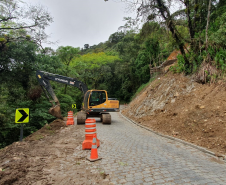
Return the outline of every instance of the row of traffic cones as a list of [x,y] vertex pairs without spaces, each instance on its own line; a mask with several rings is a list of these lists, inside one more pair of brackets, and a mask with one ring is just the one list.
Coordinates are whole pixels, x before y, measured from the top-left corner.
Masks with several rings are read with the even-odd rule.
[[[96,128],[96,120],[94,119],[86,119],[85,124],[85,139],[82,144],[82,148],[83,150],[87,149],[91,149],[91,153],[90,157],[87,157],[87,161],[88,160],[92,162],[102,159],[99,156],[98,158],[98,153],[97,149],[100,145],[100,141],[97,139]],[[66,124],[67,125],[74,125],[73,111],[69,111],[68,114],[68,118]]]
[[101,159],[102,158],[98,157],[98,153],[97,149],[100,145],[100,143],[98,139],[97,140],[96,125],[96,120],[94,119],[86,119],[85,124],[85,140],[83,142],[82,147],[83,151],[85,149],[91,149],[91,153],[90,157],[87,157],[86,159],[92,162],[96,161]]

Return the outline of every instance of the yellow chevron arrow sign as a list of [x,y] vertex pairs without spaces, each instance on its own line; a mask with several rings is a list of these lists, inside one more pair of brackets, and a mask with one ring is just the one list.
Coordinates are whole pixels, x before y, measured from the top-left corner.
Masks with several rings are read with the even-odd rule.
[[15,123],[28,123],[29,121],[29,108],[19,108],[17,109],[16,110],[15,119]]

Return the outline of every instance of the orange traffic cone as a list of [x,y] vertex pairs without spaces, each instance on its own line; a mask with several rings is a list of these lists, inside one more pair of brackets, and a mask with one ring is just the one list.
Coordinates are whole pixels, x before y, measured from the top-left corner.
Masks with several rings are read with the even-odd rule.
[[85,158],[91,162],[93,162],[101,159],[103,158],[98,157],[98,154],[96,142],[96,134],[94,134],[93,139],[91,151],[91,153],[90,157]]
[[[92,147],[92,142],[94,135],[95,134],[96,134],[96,120],[94,119],[86,119],[85,124],[85,139],[82,144],[82,148],[83,150],[87,149],[91,149]],[[98,139],[97,140],[97,135],[96,135],[96,139],[97,141],[96,142],[98,148],[100,145],[100,143]]]
[[68,117],[66,125],[74,125],[73,111],[69,111],[68,113]]

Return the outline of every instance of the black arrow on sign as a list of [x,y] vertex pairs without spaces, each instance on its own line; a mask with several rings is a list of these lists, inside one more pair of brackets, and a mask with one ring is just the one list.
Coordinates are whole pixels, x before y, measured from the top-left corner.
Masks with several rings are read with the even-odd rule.
[[18,110],[22,115],[22,117],[17,121],[19,122],[23,122],[28,116],[28,114],[23,110]]

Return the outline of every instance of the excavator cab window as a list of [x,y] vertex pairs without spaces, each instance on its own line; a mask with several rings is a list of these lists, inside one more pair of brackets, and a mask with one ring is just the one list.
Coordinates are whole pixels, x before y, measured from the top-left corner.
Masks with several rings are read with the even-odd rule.
[[92,91],[91,96],[90,94],[89,106],[96,106],[101,104],[105,102],[106,100],[106,95],[105,91]]

